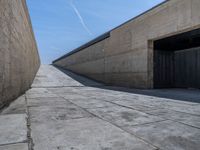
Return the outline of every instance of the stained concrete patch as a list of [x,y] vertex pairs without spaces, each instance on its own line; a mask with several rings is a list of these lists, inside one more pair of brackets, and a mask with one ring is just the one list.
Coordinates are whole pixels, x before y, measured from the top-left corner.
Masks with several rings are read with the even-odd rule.
[[27,98],[36,98],[49,97],[58,97],[58,95],[51,93],[29,93],[31,94],[27,94]]
[[62,98],[58,97],[44,97],[42,98],[36,98],[28,99],[27,104],[30,108],[30,106],[32,107],[47,106],[68,106],[73,104],[69,102]]
[[2,146],[0,146],[0,150],[28,150],[28,144],[26,143],[21,143],[17,144],[14,144]]
[[48,98],[54,97],[58,97],[58,95],[57,95],[54,93],[53,93],[46,88],[32,88],[26,92],[26,97],[29,98],[39,98],[50,97]]
[[34,145],[34,150],[47,150],[51,149],[72,150],[134,150],[150,150],[154,149],[152,146],[123,131],[116,127],[99,119],[93,118],[84,118],[80,119],[70,120],[59,122],[51,122],[44,124],[40,124],[36,122],[32,122],[32,134]]
[[142,125],[131,127],[126,127],[126,130],[131,133],[135,134],[143,139],[147,140],[148,142],[152,143],[162,149],[167,150],[195,150],[199,149],[200,145],[200,130],[196,128],[190,127],[189,126],[178,123],[171,121],[167,121],[159,122],[146,125]]
[[52,93],[50,92],[45,88],[33,88],[29,89],[26,93],[27,94],[32,94],[45,93]]
[[136,103],[132,100],[120,100],[112,102],[118,105],[125,106],[136,110],[144,112],[148,110],[153,110],[157,108],[157,107],[148,106],[145,104],[146,105],[142,105],[142,104],[138,102]]
[[[186,103],[184,102],[182,103],[171,100],[154,97],[138,95],[131,95],[130,93],[130,96],[123,97],[126,99],[123,99],[115,101],[113,102],[115,103],[126,106],[131,107],[135,108],[133,109],[138,109],[135,107],[139,106],[144,107],[144,109],[140,109],[143,110],[150,110],[159,108],[168,109],[174,109],[174,110],[182,108],[186,108],[185,112],[186,111],[188,110],[194,112],[195,112],[200,114],[198,109],[200,109],[200,107],[198,107],[196,103]],[[146,109],[145,108],[146,107]]]
[[181,112],[174,111],[170,110],[162,109],[156,109],[158,110],[145,111],[150,114],[159,116],[163,118],[170,119],[168,120],[173,120],[179,122],[189,125],[199,128],[200,128],[200,116],[193,115]]
[[0,116],[0,145],[4,144],[8,144],[13,143],[23,142],[27,140],[27,130],[26,115],[22,114],[14,114],[10,115],[4,115]]
[[65,94],[66,97],[66,94],[75,94],[79,93],[77,89],[75,88],[77,87],[61,87],[57,88],[50,88],[47,90],[53,93],[60,94]]
[[88,111],[100,117],[101,118],[113,123],[114,124],[118,125],[116,126],[122,126],[120,127],[134,125],[144,124],[152,122],[160,121],[165,119],[155,116],[146,114],[142,112],[139,111],[126,108],[117,106],[113,107],[99,108],[92,109],[88,109]]
[[176,105],[172,105],[169,107],[165,107],[163,108],[170,109],[176,111],[178,111],[191,114],[193,115],[197,115],[200,116],[200,105],[188,106],[190,105],[184,105],[177,107]]
[[111,103],[107,102],[106,102],[102,100],[90,99],[85,100],[84,98],[83,100],[81,99],[77,100],[68,100],[75,104],[83,108],[101,108],[108,107],[117,106]]
[[18,98],[6,108],[0,113],[2,114],[22,114],[26,113],[26,106],[25,95],[21,96]]
[[47,106],[35,107],[31,107],[29,108],[31,121],[46,122],[64,120],[73,119],[89,117],[92,117],[92,115],[86,111],[74,105],[67,105],[63,104],[63,106]]
[[67,100],[71,101],[82,100],[86,101],[90,99],[90,97],[84,96],[78,93],[74,93],[76,94],[72,93],[74,94],[70,93],[65,94],[67,93],[63,94],[60,94],[58,95],[66,99]]

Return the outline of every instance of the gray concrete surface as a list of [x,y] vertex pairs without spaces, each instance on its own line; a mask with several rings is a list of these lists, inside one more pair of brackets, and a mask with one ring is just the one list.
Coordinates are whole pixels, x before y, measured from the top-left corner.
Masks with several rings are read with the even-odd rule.
[[26,116],[23,114],[14,114],[10,115],[0,115],[0,123],[1,121],[0,128],[0,134],[1,132],[0,139],[0,145],[6,145],[15,143],[19,143],[26,142],[27,140],[27,129],[26,124],[27,126],[26,120]]
[[[31,89],[23,96],[19,98],[14,102],[0,114],[0,119],[10,116],[8,120],[6,124],[0,125],[0,141],[0,149],[17,150],[26,149],[27,144],[30,149],[39,150],[157,150],[197,150],[200,146],[200,91],[196,90],[169,89],[155,90],[134,90],[117,87],[109,87],[104,85],[69,72],[64,72],[52,66],[42,65],[35,79]],[[20,120],[18,115],[22,116],[27,115],[27,126]],[[17,134],[22,129],[27,131],[27,137]],[[16,115],[14,119],[10,119],[12,115]],[[21,128],[18,128],[19,122],[21,122]],[[21,140],[15,140],[20,135]],[[18,131],[12,131],[12,129],[18,129]],[[191,102],[194,98],[196,102]],[[5,128],[10,130],[3,131]],[[24,112],[24,107],[27,110]]]
[[0,109],[8,104],[19,96],[25,93],[26,90],[30,88],[31,85],[39,67],[40,63],[37,47],[32,29],[32,27],[28,11],[26,4],[26,0],[0,0],[0,59]]
[[26,112],[26,104],[25,95],[23,95],[21,96],[14,101],[14,102],[9,105],[9,107],[8,107],[1,112],[1,114],[25,114]]
[[153,46],[153,41],[195,29],[200,28],[200,15],[199,11],[200,7],[200,0],[169,0],[164,3],[142,15],[110,31],[110,37],[96,43],[90,46],[85,48],[78,52],[63,58],[53,63],[59,66],[73,71],[84,75],[97,80],[102,81],[108,84],[113,85],[117,85],[129,87],[142,88],[153,88]]
[[14,144],[2,146],[0,146],[0,150],[28,150],[28,145],[23,143],[19,143],[21,144]]

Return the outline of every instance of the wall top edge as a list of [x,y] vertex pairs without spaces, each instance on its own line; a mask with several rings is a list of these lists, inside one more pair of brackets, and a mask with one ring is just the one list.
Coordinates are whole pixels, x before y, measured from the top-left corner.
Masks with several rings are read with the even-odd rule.
[[83,45],[75,49],[68,53],[53,61],[53,63],[55,63],[60,60],[65,58],[82,50],[95,44],[105,39],[110,37],[110,33],[114,30],[115,30],[128,23],[135,20],[136,19],[144,15],[166,3],[170,1],[171,0],[166,0],[161,3],[157,5],[142,13],[134,17],[118,26],[103,34],[94,39]]

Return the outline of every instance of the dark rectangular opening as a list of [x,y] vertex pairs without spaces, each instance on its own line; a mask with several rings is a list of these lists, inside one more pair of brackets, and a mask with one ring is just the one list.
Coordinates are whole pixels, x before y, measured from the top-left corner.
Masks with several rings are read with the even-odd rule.
[[154,88],[200,88],[200,29],[196,29],[191,31],[180,34],[162,39],[155,41],[154,42]]

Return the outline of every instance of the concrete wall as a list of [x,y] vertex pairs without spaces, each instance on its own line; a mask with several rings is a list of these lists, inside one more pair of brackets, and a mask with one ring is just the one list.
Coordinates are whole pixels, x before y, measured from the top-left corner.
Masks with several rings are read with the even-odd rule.
[[97,80],[103,81],[108,84],[132,87],[139,88],[153,88],[153,41],[162,38],[198,28],[200,28],[200,0],[170,0],[166,2],[120,26],[110,32],[110,37],[85,49],[74,54],[57,61],[54,64],[84,75],[91,77]]
[[0,108],[7,104],[11,101],[16,98],[21,94],[25,92],[30,86],[40,65],[40,61],[35,40],[33,35],[32,28],[28,12],[25,0],[0,0]]

